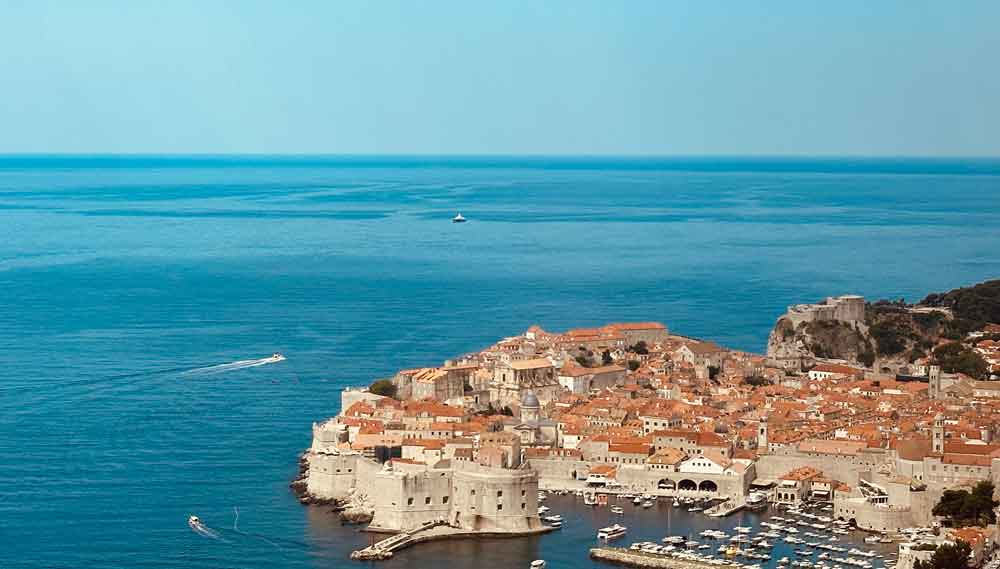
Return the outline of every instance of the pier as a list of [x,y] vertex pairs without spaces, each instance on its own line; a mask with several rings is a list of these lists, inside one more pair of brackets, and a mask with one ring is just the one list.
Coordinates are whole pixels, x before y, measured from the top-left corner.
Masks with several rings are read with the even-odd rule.
[[651,555],[647,553],[619,548],[599,547],[590,549],[590,557],[596,560],[623,565],[646,568],[659,569],[715,569],[709,563],[698,561]]
[[746,507],[746,503],[745,499],[741,498],[739,499],[730,499],[709,508],[704,511],[705,514],[711,517],[724,517],[740,511]]
[[423,542],[442,539],[465,538],[504,538],[542,534],[552,531],[552,527],[544,526],[531,530],[514,532],[482,531],[462,529],[450,525],[444,520],[436,520],[406,531],[402,531],[362,549],[352,552],[350,558],[354,560],[362,560],[373,561],[389,559],[398,551]]

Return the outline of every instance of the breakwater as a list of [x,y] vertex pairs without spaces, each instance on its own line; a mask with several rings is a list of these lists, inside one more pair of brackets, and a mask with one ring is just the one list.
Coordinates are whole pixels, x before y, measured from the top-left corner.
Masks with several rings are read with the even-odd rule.
[[712,567],[709,563],[651,555],[646,553],[619,548],[600,547],[590,549],[590,557],[596,560],[635,567],[640,567],[658,569],[707,569]]

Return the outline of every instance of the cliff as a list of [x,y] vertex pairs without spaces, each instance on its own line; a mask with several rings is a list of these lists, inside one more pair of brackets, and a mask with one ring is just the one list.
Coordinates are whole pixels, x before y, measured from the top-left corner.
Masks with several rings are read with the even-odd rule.
[[[776,364],[787,369],[800,370],[810,367],[818,360],[836,359],[886,372],[908,373],[912,363],[931,357],[947,371],[960,371],[974,377],[983,377],[975,355],[960,343],[968,334],[988,323],[1000,321],[1000,279],[929,296],[918,304],[907,304],[901,299],[897,301],[880,300],[873,303],[865,303],[862,297],[852,296],[833,297],[816,304],[793,306],[778,319],[768,339],[767,356]],[[953,342],[957,344],[942,351],[939,346]]]

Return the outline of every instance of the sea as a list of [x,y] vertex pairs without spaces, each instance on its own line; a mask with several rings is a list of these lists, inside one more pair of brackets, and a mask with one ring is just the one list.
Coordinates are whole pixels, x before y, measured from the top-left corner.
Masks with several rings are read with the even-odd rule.
[[[0,156],[0,568],[317,568],[358,566],[347,555],[371,538],[323,508],[301,506],[288,488],[314,423],[339,412],[340,390],[392,375],[396,369],[439,364],[537,324],[554,331],[618,321],[660,321],[678,333],[742,350],[763,351],[770,328],[788,305],[845,293],[915,301],[927,294],[1000,277],[1000,160],[980,159],[219,156]],[[402,552],[384,567],[521,568],[542,557],[554,568],[597,567],[586,557],[596,529],[614,519],[571,501],[557,508],[569,519],[563,531],[531,539],[430,543]],[[662,503],[650,510],[626,513],[621,522],[633,526],[625,542],[740,523],[738,517],[713,522]],[[216,536],[194,533],[185,522],[192,513],[201,517]],[[288,358],[275,364],[263,360],[276,351]],[[469,222],[450,222],[459,211]]]

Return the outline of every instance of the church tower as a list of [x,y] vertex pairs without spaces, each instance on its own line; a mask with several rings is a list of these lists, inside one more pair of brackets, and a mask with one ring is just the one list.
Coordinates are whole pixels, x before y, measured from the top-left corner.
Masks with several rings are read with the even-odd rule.
[[540,411],[541,405],[536,395],[531,391],[527,391],[522,399],[520,407],[520,417],[521,421],[526,423],[531,422],[538,422],[540,418]]
[[941,375],[940,367],[936,365],[930,365],[928,372],[929,386],[928,395],[931,400],[938,400],[942,398]]
[[757,440],[757,448],[758,454],[766,453],[768,449],[768,423],[767,416],[762,416],[759,424]]
[[944,421],[942,414],[938,413],[935,417],[932,432],[932,452],[936,454],[944,454],[944,442],[945,438]]

